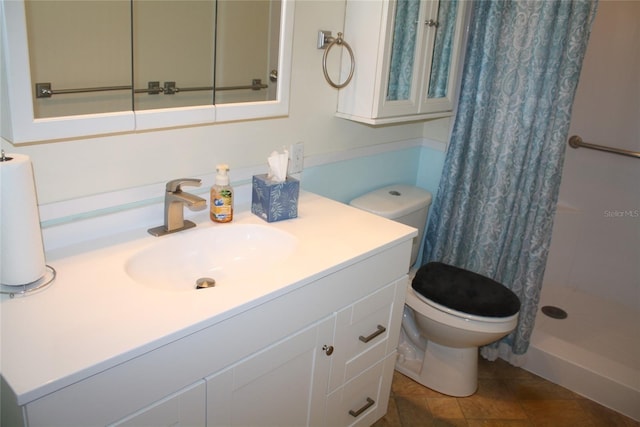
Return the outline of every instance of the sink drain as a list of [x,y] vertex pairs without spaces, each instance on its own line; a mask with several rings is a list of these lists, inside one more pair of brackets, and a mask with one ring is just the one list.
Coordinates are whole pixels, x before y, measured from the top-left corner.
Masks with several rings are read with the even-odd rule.
[[564,319],[568,317],[568,315],[566,311],[558,307],[554,306],[543,306],[541,309],[542,313],[548,316],[549,317],[556,319]]
[[198,289],[203,289],[213,287],[215,286],[215,280],[211,278],[207,277],[203,277],[196,280],[196,284],[195,288]]

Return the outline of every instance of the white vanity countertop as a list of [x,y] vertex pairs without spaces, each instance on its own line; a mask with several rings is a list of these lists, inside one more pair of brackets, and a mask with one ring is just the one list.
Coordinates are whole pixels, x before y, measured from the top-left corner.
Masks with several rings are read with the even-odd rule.
[[[147,227],[51,251],[46,254],[47,262],[57,270],[57,278],[49,288],[25,297],[9,298],[3,294],[0,310],[1,322],[1,374],[16,394],[19,404],[24,404],[187,335],[212,325],[303,286],[417,235],[415,229],[356,209],[311,193],[301,192],[298,218],[268,224],[248,211],[234,212],[234,224],[241,223],[267,225],[289,232],[298,238],[298,244],[285,269],[262,274],[242,288],[218,286],[202,290],[175,291],[155,289],[133,281],[124,270],[125,262],[131,255],[161,239],[172,239],[171,235],[158,238],[147,234]],[[196,233],[204,227],[224,227],[229,225],[211,223],[206,209],[193,218],[198,227],[178,233]]]

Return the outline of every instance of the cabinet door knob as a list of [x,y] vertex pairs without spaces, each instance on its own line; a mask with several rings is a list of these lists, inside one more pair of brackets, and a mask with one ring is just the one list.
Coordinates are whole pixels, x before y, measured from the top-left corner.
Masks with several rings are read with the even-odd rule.
[[328,356],[332,355],[333,351],[334,351],[334,347],[330,345],[324,345],[322,348],[322,349],[325,353]]
[[359,340],[365,343],[367,343],[372,340],[386,331],[386,328],[381,325],[377,325],[377,330],[370,335],[366,337],[362,336],[359,336]]

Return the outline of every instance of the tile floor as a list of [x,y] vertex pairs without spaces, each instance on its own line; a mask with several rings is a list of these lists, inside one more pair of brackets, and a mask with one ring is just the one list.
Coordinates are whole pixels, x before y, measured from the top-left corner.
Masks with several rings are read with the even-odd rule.
[[388,411],[373,427],[443,427],[447,426],[462,427],[536,427],[540,426],[557,427],[598,427],[603,426],[640,427],[640,423],[582,397],[564,388],[547,381],[523,369],[514,367],[502,360],[490,362],[480,358],[479,367],[478,391],[474,395],[464,398],[456,398],[441,394],[424,387],[398,372],[394,372],[394,377]]

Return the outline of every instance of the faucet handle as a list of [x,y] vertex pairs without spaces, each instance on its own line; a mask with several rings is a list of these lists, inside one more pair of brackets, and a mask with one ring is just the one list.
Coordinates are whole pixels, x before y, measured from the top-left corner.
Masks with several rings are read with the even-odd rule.
[[186,185],[199,186],[201,183],[201,179],[189,178],[182,178],[178,179],[172,180],[166,183],[166,191],[172,193],[181,191],[181,185]]

